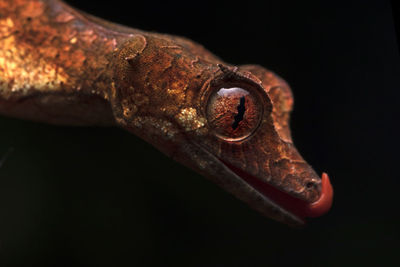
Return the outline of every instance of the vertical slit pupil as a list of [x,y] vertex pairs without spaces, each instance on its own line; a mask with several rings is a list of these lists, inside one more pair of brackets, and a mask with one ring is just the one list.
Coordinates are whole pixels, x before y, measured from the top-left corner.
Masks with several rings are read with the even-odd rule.
[[243,118],[245,111],[245,98],[243,95],[240,99],[240,102],[238,106],[237,107],[238,112],[237,115],[234,116],[234,121],[232,125],[232,129],[235,130],[239,125],[239,124],[243,119]]

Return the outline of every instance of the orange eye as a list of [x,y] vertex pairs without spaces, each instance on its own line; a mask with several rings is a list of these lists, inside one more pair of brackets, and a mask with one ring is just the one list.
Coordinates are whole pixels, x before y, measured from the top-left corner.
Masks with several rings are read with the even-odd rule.
[[262,113],[262,106],[256,94],[252,94],[250,91],[237,87],[233,87],[229,88],[222,88],[215,90],[209,98],[207,109],[207,118],[212,128],[217,136],[225,140],[234,141],[242,140],[252,134],[256,129],[260,122]]

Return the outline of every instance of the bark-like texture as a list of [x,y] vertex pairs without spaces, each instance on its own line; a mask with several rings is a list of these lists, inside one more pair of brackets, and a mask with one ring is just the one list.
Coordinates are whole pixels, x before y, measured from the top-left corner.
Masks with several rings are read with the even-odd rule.
[[[275,74],[259,66],[249,65],[236,67],[225,63],[198,44],[184,38],[168,35],[149,33],[110,23],[79,12],[56,0],[0,0],[0,114],[57,124],[76,125],[117,125],[141,137],[178,161],[200,172],[265,215],[288,224],[297,225],[303,223],[303,217],[321,215],[303,211],[307,207],[321,198],[321,180],[299,154],[291,141],[288,121],[293,102],[291,92],[287,84]],[[281,193],[266,190],[269,185],[279,189]],[[324,205],[324,212],[330,207],[331,195]]]

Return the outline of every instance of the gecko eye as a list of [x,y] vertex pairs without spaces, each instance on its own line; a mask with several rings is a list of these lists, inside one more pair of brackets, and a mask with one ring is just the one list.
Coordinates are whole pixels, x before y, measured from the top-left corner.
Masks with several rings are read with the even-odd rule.
[[243,88],[237,87],[232,87],[228,88],[220,88],[216,90],[210,95],[207,106],[207,118],[215,134],[222,139],[230,141],[239,141],[251,135],[257,128],[260,122],[262,115],[262,106],[257,94]]

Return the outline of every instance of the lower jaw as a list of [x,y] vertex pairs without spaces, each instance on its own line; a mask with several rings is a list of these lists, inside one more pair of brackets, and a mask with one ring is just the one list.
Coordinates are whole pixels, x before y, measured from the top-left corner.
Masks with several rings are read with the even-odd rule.
[[266,197],[278,206],[299,219],[299,220],[304,221],[306,217],[318,217],[327,212],[330,208],[332,203],[333,191],[327,175],[323,173],[322,180],[322,190],[320,198],[313,204],[292,196],[257,178],[230,164],[224,161],[222,161],[227,167],[262,195]]

